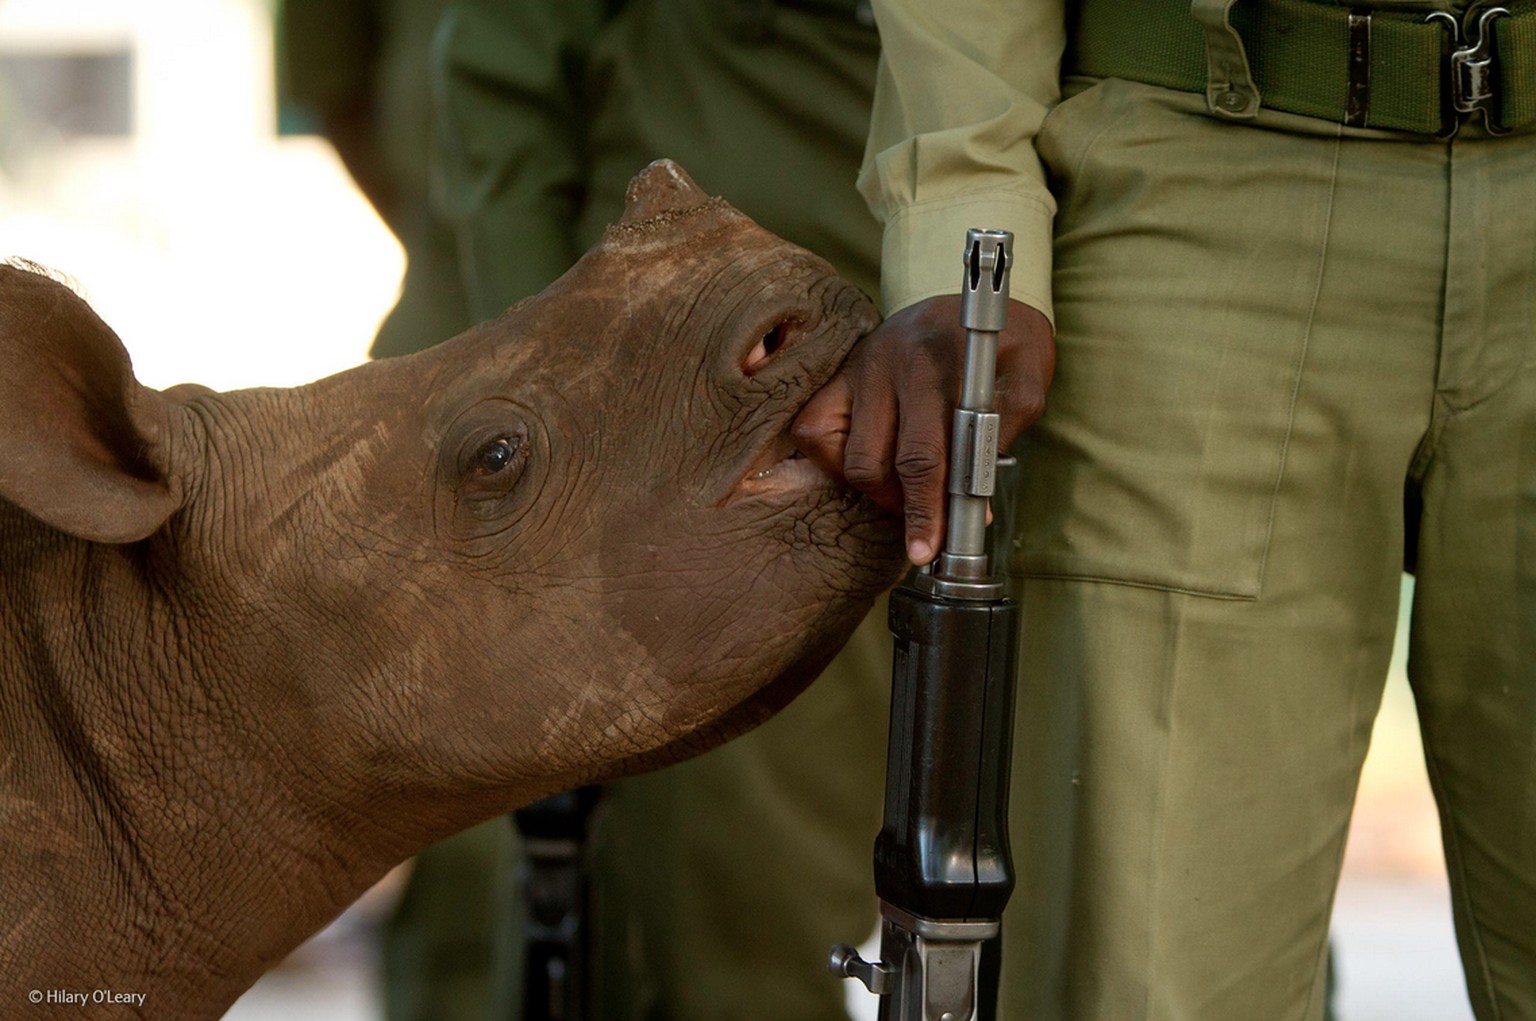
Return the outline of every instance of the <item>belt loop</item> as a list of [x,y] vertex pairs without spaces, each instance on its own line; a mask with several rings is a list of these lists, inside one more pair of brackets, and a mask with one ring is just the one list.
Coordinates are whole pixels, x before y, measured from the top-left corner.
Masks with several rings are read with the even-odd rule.
[[1242,39],[1230,22],[1229,15],[1236,0],[1192,0],[1191,13],[1204,29],[1208,71],[1206,94],[1211,113],[1230,119],[1250,119],[1256,116],[1260,107],[1261,97],[1253,81],[1251,70]]

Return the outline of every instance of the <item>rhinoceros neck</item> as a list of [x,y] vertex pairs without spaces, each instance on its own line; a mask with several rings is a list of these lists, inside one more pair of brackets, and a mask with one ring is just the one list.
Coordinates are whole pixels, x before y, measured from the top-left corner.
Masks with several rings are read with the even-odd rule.
[[[199,616],[157,572],[156,561],[172,554],[155,546],[101,547],[64,537],[0,502],[0,544],[7,573],[0,591],[0,911],[0,1001],[17,1002],[33,988],[144,993],[140,1016],[173,1019],[216,1018],[255,978],[346,905],[404,854],[366,820],[345,815],[335,802],[348,800],[322,766],[282,761],[291,743],[271,731],[297,726],[294,718],[263,720],[198,652]],[[263,685],[283,685],[284,657],[270,657]]]

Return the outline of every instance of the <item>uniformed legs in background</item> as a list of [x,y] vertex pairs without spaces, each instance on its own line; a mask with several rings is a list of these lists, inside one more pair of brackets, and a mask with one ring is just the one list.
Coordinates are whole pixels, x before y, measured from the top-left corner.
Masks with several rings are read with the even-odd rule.
[[[489,316],[543,283],[528,273],[585,250],[621,212],[626,182],[645,164],[664,155],[678,161],[706,191],[722,195],[766,227],[819,253],[871,294],[878,287],[879,228],[854,188],[865,135],[878,50],[877,36],[853,0],[776,3],[705,0],[638,0],[578,9],[467,2],[440,41],[449,73],[448,206],[458,207],[475,311]],[[592,847],[596,948],[592,1017],[608,1019],[844,1019],[843,990],[824,970],[830,945],[873,932],[877,919],[869,856],[881,809],[890,648],[882,603],[824,675],[783,713],[745,737],[695,760],[606,787]],[[580,157],[561,181],[521,200],[511,180],[499,180],[490,153],[522,121],[533,90],[552,86],[531,39],[581,56],[571,88],[579,107]],[[558,223],[520,230],[522,220],[565,209],[567,238],[550,250],[528,251],[529,238],[552,236]],[[533,149],[557,168],[563,143],[556,138]],[[514,992],[503,987],[494,1017],[513,1017]],[[504,66],[508,56],[523,53],[522,67]]]

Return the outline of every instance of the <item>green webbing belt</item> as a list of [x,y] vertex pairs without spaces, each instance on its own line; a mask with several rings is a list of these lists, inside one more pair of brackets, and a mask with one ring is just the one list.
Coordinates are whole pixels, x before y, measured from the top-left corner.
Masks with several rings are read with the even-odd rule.
[[[1349,89],[1350,8],[1311,0],[1239,0],[1231,11],[1231,23],[1243,38],[1263,107],[1344,123]],[[1208,84],[1204,29],[1190,13],[1190,0],[1081,0],[1064,65],[1065,73],[1128,79],[1189,92],[1205,93]],[[1453,45],[1445,24],[1426,22],[1426,11],[1370,9],[1369,94],[1364,126],[1429,134],[1443,133],[1456,123],[1446,111],[1446,57]],[[1536,121],[1536,2],[1504,2],[1512,15],[1498,19],[1494,27],[1499,125],[1509,130]]]
[[[1496,28],[1495,43],[1501,67],[1521,71],[1519,54],[1528,65],[1536,65],[1536,17],[1520,15],[1531,13],[1511,7],[1513,17],[1506,19]],[[1511,75],[1507,69],[1504,75],[1506,85],[1500,104],[1500,122],[1511,128],[1536,121],[1536,82],[1532,82],[1534,66],[1522,74]],[[1509,82],[1510,78],[1520,78],[1518,88]]]

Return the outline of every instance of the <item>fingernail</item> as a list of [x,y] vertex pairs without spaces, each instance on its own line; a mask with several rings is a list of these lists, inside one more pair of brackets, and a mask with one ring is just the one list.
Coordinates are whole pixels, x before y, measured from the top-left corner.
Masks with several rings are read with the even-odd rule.
[[933,556],[933,549],[926,541],[918,540],[909,544],[909,560],[914,564],[920,566],[930,561]]

